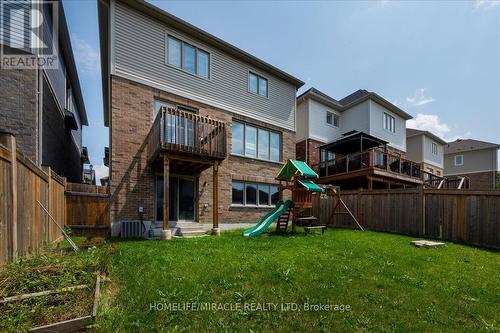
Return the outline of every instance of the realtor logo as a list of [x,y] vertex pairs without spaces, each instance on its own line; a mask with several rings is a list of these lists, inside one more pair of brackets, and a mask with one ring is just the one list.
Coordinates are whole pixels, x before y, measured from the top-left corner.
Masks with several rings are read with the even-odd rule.
[[55,0],[0,0],[0,67],[3,69],[38,69],[42,67],[46,69],[53,69],[58,68],[58,28],[59,2]]

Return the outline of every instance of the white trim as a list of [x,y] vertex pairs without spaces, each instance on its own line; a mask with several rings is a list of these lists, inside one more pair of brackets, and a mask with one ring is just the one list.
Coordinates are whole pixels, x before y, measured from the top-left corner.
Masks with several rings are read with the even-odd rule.
[[284,126],[283,121],[267,119],[264,117],[258,117],[244,109],[239,108],[201,97],[191,93],[186,93],[185,91],[153,81],[153,80],[144,78],[138,75],[126,72],[118,68],[115,71],[114,75],[155,88],[186,98],[205,104],[231,112],[245,116],[249,118],[257,120],[295,133],[295,122],[290,126]]
[[[269,99],[269,80],[266,76],[261,74],[256,71],[251,69],[247,69],[247,92],[253,95],[254,96],[258,96],[262,98]],[[265,79],[267,83],[266,92],[266,96],[260,95],[259,92],[259,78]],[[250,86],[249,79],[251,74],[257,77],[257,92],[255,93],[250,90]]]

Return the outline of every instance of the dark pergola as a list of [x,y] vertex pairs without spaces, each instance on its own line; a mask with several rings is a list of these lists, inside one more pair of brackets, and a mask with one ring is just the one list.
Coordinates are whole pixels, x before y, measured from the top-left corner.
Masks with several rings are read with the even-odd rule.
[[361,152],[361,151],[376,147],[382,147],[387,148],[387,144],[388,142],[363,132],[357,131],[353,131],[344,133],[342,137],[319,147],[320,149],[335,153],[335,154],[346,155],[353,153]]

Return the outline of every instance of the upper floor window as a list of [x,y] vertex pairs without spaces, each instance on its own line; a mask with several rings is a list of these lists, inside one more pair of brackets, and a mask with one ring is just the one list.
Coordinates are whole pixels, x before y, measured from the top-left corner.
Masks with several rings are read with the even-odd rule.
[[334,125],[332,126],[339,127],[340,119],[339,115],[329,111],[326,111],[326,120],[327,124]]
[[171,65],[182,69],[188,72],[205,78],[209,78],[210,56],[208,52],[172,36],[167,36],[167,63]]
[[281,157],[280,155],[281,149],[281,137],[280,133],[260,128],[234,121],[232,122],[232,154],[272,161],[279,162]]
[[389,131],[390,132],[395,133],[396,129],[395,128],[395,118],[392,116],[386,113],[384,113],[384,120],[383,118],[384,123],[383,125],[385,130]]
[[438,145],[434,142],[431,143],[431,148],[432,154],[437,155],[438,153]]
[[454,158],[454,165],[457,166],[462,166],[464,161],[463,160],[463,155],[455,155]]
[[266,97],[268,96],[268,80],[265,78],[261,76],[251,72],[249,72],[248,81],[248,90],[252,93],[257,94],[261,96]]

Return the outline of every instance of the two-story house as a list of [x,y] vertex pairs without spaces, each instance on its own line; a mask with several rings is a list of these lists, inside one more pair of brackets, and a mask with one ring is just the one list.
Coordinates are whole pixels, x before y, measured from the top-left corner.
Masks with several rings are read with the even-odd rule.
[[332,182],[345,187],[367,187],[412,186],[421,184],[418,166],[405,158],[406,152],[406,121],[412,118],[409,114],[375,93],[360,89],[339,101],[312,87],[297,97],[297,136],[296,141],[297,158],[305,161],[319,171],[323,181],[328,183]]
[[469,180],[469,188],[474,189],[495,189],[497,180],[498,170],[498,154],[499,144],[470,139],[459,139],[444,146],[444,176],[466,176]]
[[296,91],[304,82],[238,48],[144,1],[109,0],[98,2],[100,33],[105,125],[109,127],[110,142],[108,163],[110,169],[109,180],[112,197],[111,214],[113,223],[143,219],[162,229],[162,237],[168,237],[170,229],[184,221],[211,223],[217,228],[218,222],[253,222],[276,203],[280,195],[274,178],[285,160],[295,158]]
[[408,159],[421,164],[421,169],[424,170],[430,174],[435,175],[440,177],[443,176],[444,160],[444,148],[447,143],[442,139],[428,131],[407,128],[406,132],[407,134],[407,150],[406,155]]
[[[42,14],[43,30],[42,40],[47,45],[55,45],[55,65],[48,67],[36,63],[32,68],[13,68],[0,64],[0,130],[14,134],[18,150],[25,156],[37,164],[50,166],[55,172],[73,182],[82,182],[83,163],[89,163],[86,148],[82,146],[82,126],[88,125],[86,112],[74,59],[62,2],[18,1],[20,2],[9,1],[1,4],[3,16],[0,20],[2,26],[0,38],[3,55],[16,54],[39,56],[41,51],[33,46],[34,35],[28,30],[33,18],[31,9],[36,9]],[[52,29],[52,20],[57,20],[56,29]]]

